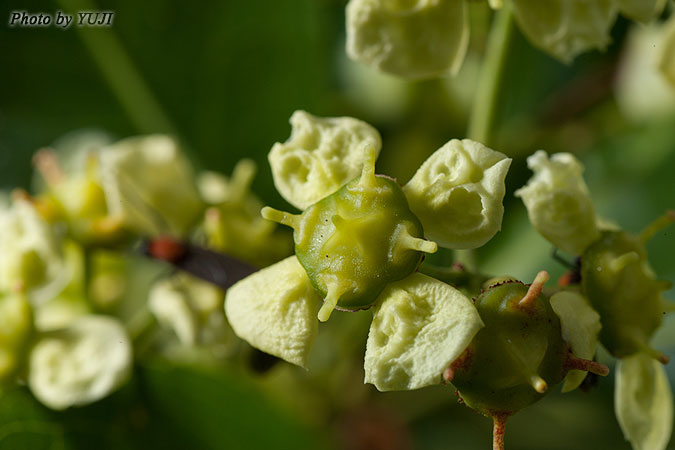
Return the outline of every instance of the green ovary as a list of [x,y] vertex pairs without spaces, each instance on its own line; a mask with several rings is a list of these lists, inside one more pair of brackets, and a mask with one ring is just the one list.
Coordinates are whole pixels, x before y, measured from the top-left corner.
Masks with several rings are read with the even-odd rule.
[[647,264],[645,247],[638,239],[625,232],[607,231],[584,252],[582,259],[582,287],[588,299],[601,316],[602,326],[600,341],[610,353],[617,357],[624,357],[643,351],[652,353],[647,345],[653,333],[661,324],[664,311],[661,291],[665,289],[663,283],[655,279]]
[[268,208],[263,209],[263,217],[294,227],[295,253],[305,269],[314,288],[324,297],[324,304],[319,313],[319,320],[326,321],[335,307],[350,310],[362,309],[371,306],[386,284],[406,277],[416,269],[422,258],[422,252],[436,252],[436,244],[422,239],[423,234],[422,225],[410,210],[402,190],[394,180],[373,174],[374,156],[366,159],[365,168],[361,177],[350,182],[337,191],[309,207],[303,214],[295,216]]
[[528,308],[519,307],[519,302],[527,293],[528,287],[516,281],[489,288],[477,298],[475,305],[485,325],[476,335],[463,357],[464,362],[456,368],[453,382],[465,404],[489,417],[498,414],[511,414],[541,399],[549,386],[554,386],[562,380],[564,373],[563,366],[568,348],[561,336],[560,321],[553,311],[547,298],[542,295]]

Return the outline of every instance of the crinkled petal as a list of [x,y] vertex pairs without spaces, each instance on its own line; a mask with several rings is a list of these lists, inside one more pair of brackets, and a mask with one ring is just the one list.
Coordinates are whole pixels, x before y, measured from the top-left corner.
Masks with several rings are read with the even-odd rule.
[[302,111],[296,111],[291,118],[292,132],[290,138],[284,143],[275,143],[268,157],[271,167],[275,185],[280,194],[292,205],[302,210],[334,192],[361,173],[364,155],[364,146],[374,147],[378,155],[381,147],[381,139],[378,131],[365,122],[350,117],[328,118],[319,118]]
[[615,404],[616,416],[626,439],[630,441],[634,450],[661,450],[665,449],[670,439],[673,420],[673,401],[672,394],[668,379],[663,365],[647,355],[641,353],[619,360],[616,367]]
[[512,0],[513,8],[515,17],[522,31],[533,44],[555,57],[565,62],[571,62],[576,55],[591,49],[604,49],[610,42],[610,30],[617,16],[617,8],[613,0]]
[[543,150],[539,150],[527,159],[528,167],[534,171],[534,175],[526,186],[516,191],[515,195],[522,198],[528,211],[530,221],[537,231],[556,247],[575,255],[581,255],[587,246],[599,238],[599,233],[595,211],[588,189],[582,177],[583,166],[571,153],[556,153],[549,159]]
[[465,0],[426,0],[404,1],[378,0],[351,0],[346,7],[347,25],[347,52],[350,58],[373,66],[382,71],[413,79],[429,78],[457,72],[461,66],[468,46],[469,32],[468,9]]
[[[579,293],[571,291],[561,291],[551,296],[550,303],[552,308],[560,320],[563,338],[571,348],[573,354],[580,358],[591,360],[593,359],[598,341],[598,335],[601,329],[600,315],[592,308],[587,300]],[[588,372],[577,370],[572,370],[567,374],[561,392],[568,392],[577,388],[582,383]]]
[[60,410],[73,406],[85,405],[105,397],[127,380],[130,375],[133,360],[131,343],[124,328],[119,321],[108,316],[89,315],[81,318],[65,329],[44,334],[39,339],[30,353],[28,385],[33,393],[40,402],[53,409]]
[[451,140],[429,157],[422,165],[404,188],[411,210],[415,213],[422,223],[426,237],[444,247],[456,249],[479,247],[488,241],[500,230],[504,208],[502,202],[505,192],[504,182],[511,160],[501,153],[490,149],[476,141],[464,140]]
[[666,4],[666,0],[617,0],[618,7],[622,15],[634,20],[646,23],[657,17],[663,10]]
[[365,358],[365,382],[373,384],[379,391],[402,390],[412,390],[439,383],[443,372],[466,348],[483,324],[471,300],[454,288],[442,282],[418,272],[404,279],[388,285],[380,295],[368,337]]
[[138,232],[146,235],[171,234],[184,236],[195,222],[203,207],[194,179],[191,167],[173,139],[163,135],[150,135],[125,139],[103,149],[101,153],[101,173],[110,215],[123,217],[125,224]]
[[317,333],[318,325],[316,316],[321,300],[313,288],[305,271],[295,256],[291,256],[240,281],[227,290],[225,302],[225,309],[227,317],[236,334],[256,348],[292,363],[304,367]]

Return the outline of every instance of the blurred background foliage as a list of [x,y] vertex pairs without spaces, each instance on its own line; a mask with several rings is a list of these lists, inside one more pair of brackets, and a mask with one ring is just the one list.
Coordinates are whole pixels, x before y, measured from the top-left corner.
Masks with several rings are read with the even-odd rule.
[[[260,164],[253,190],[274,207],[288,208],[274,189],[266,155],[274,142],[285,140],[290,132],[288,117],[299,108],[321,116],[349,115],[368,121],[382,132],[384,145],[377,170],[405,182],[424,159],[447,140],[464,136],[490,19],[488,8],[480,1],[471,4],[472,36],[468,58],[458,77],[410,84],[379,74],[347,60],[344,51],[344,0],[263,0],[210,2],[67,0],[5,1],[0,8],[0,189],[30,188],[32,152],[75,129],[103,129],[117,138],[160,131],[178,136],[197,168],[230,173],[237,160],[249,156]],[[362,384],[362,362],[369,311],[351,315],[343,314],[321,328],[309,372],[282,363],[261,374],[236,364],[202,365],[147,361],[139,365],[131,383],[108,399],[90,406],[57,414],[39,405],[23,387],[3,392],[0,397],[0,449],[167,448],[229,448],[475,449],[489,447],[491,422],[456,404],[452,390],[446,386],[386,395]],[[537,149],[575,152],[586,164],[586,179],[600,214],[635,233],[675,204],[675,117],[664,115],[633,123],[622,116],[612,91],[629,25],[621,19],[613,29],[613,44],[603,53],[591,52],[566,67],[535,49],[519,34],[510,52],[499,99],[500,105],[493,147],[515,158],[507,182],[503,231],[477,253],[478,265],[484,273],[513,275],[529,282],[540,268],[551,271],[554,279],[566,270],[551,258],[551,247],[530,226],[522,203],[511,194],[530,177],[524,158]],[[506,443],[509,449],[628,449],[613,415],[611,375],[586,393],[554,394],[510,419]],[[7,21],[12,10],[35,12],[106,10],[115,12],[113,28],[10,28]],[[675,281],[675,229],[660,232],[648,245],[652,265],[661,278]],[[654,346],[675,357],[675,322],[670,318],[657,338]],[[451,252],[435,256],[437,262],[450,262]],[[672,385],[675,381],[674,364],[668,367]],[[334,334],[339,326],[352,332]],[[673,289],[666,296],[675,301]]]

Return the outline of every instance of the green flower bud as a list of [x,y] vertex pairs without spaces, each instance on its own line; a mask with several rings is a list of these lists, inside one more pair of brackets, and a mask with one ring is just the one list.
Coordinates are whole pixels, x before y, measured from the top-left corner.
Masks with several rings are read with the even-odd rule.
[[673,399],[666,372],[662,364],[656,361],[649,355],[639,353],[632,356],[620,359],[617,363],[616,371],[615,402],[616,416],[626,439],[630,441],[634,450],[664,450],[667,446],[671,435],[673,420]]
[[617,16],[617,8],[614,0],[513,0],[513,11],[520,28],[533,44],[557,58],[568,63],[578,54],[591,49],[604,49],[610,41],[609,32]]
[[26,353],[28,344],[33,330],[33,323],[32,310],[28,301],[25,297],[19,294],[0,295],[0,385],[5,382],[10,380],[16,373]]
[[347,52],[350,58],[374,66],[380,70],[404,77],[415,79],[441,76],[449,72],[456,73],[460,68],[468,46],[469,33],[468,10],[465,0],[350,0],[346,8],[347,24]]
[[127,380],[131,373],[132,361],[132,349],[130,341],[123,326],[116,320],[108,316],[99,316],[91,315],[80,318],[64,329],[43,334],[36,343],[30,353],[28,386],[39,401],[52,409],[61,410],[73,406],[85,405],[96,401],[111,393]]
[[294,230],[296,254],[316,290],[325,298],[323,306],[319,312],[319,320],[326,321],[336,306],[349,310],[360,309],[370,307],[387,283],[405,278],[415,270],[421,261],[423,252],[433,253],[437,248],[435,243],[424,240],[421,224],[410,210],[402,190],[395,181],[387,177],[374,175],[376,150],[369,148],[361,177],[350,182],[334,193],[311,206],[300,215],[293,215],[269,208],[262,209],[263,217],[291,226]]
[[634,20],[646,23],[657,17],[663,10],[666,4],[666,0],[616,0],[619,9],[622,15]]
[[516,191],[515,195],[522,198],[527,208],[530,221],[537,231],[556,247],[578,256],[593,242],[599,237],[594,207],[587,188],[582,176],[583,166],[574,156],[568,153],[555,154],[549,160],[545,151],[539,150],[527,159],[528,165],[535,173],[526,186]]
[[597,241],[587,248],[582,257],[582,282],[583,292],[602,318],[601,342],[610,353],[617,357],[625,357],[640,352],[647,352],[659,358],[663,356],[654,350],[649,349],[648,344],[652,335],[662,322],[665,306],[661,293],[668,288],[668,283],[657,281],[648,265],[643,240],[625,232],[605,231]]
[[331,118],[317,118],[303,111],[297,111],[291,116],[292,135],[285,143],[276,143],[268,154],[275,185],[281,195],[292,205],[302,210],[334,192],[358,175],[363,163],[363,146],[367,145],[373,148],[377,154],[382,146],[379,132],[366,123],[349,117]]
[[315,316],[320,304],[320,299],[311,284],[304,269],[294,255],[263,269],[238,282],[226,291],[225,310],[227,318],[235,333],[254,347],[292,363],[304,367],[316,335],[318,326]]
[[101,172],[109,210],[111,215],[121,217],[126,225],[137,232],[146,235],[171,234],[184,236],[195,223],[204,206],[195,185],[191,168],[174,140],[161,134],[125,139],[103,149],[101,153]]
[[455,249],[479,247],[492,238],[501,228],[503,213],[502,201],[505,194],[504,182],[511,160],[503,154],[490,149],[477,142],[466,139],[460,141],[455,139],[448,142],[427,159],[404,188],[411,209],[419,218],[423,225],[427,236],[442,246]]
[[367,342],[365,358],[365,382],[374,384],[379,391],[410,390],[440,383],[442,373],[465,349],[483,324],[472,302],[459,291],[445,283],[419,273],[414,274],[388,285],[378,299]]

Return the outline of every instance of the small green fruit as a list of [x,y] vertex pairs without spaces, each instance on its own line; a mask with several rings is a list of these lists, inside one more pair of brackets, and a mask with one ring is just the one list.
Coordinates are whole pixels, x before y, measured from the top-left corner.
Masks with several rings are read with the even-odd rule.
[[660,359],[665,358],[662,354],[647,347],[651,337],[660,324],[665,310],[661,292],[667,288],[668,283],[657,281],[648,265],[646,252],[642,240],[628,233],[620,231],[604,231],[599,240],[592,244],[582,255],[582,285],[585,295],[601,316],[602,326],[600,341],[611,354],[620,358],[644,351]]
[[520,282],[508,281],[488,288],[478,297],[475,304],[485,325],[477,334],[460,361],[453,364],[454,372],[453,382],[458,389],[462,400],[469,406],[487,416],[510,415],[542,398],[548,388],[561,382],[565,374],[565,364],[569,350],[561,335],[560,321],[552,309],[547,298]]
[[300,215],[293,215],[265,207],[262,212],[264,217],[290,226],[294,229],[295,248],[298,259],[306,271],[313,286],[325,298],[324,305],[319,312],[319,319],[325,321],[336,306],[348,310],[369,308],[387,284],[405,278],[416,269],[422,258],[422,252],[434,253],[437,248],[435,243],[424,240],[422,226],[410,209],[400,186],[390,178],[374,175],[374,161],[377,152],[373,149],[368,152],[361,177],[348,183],[335,192],[311,206]]

